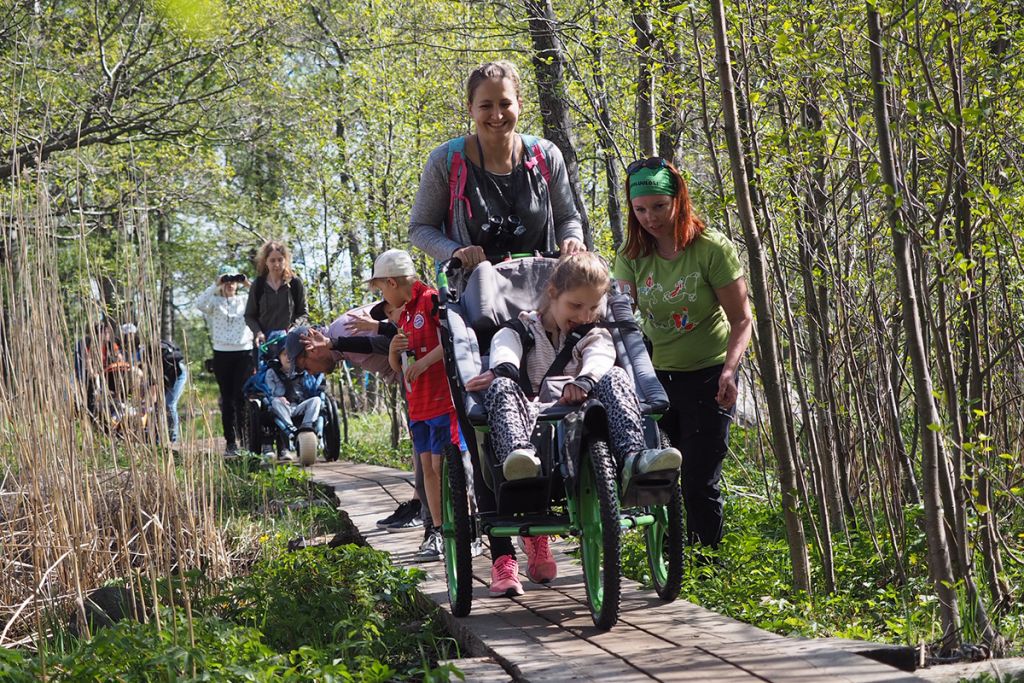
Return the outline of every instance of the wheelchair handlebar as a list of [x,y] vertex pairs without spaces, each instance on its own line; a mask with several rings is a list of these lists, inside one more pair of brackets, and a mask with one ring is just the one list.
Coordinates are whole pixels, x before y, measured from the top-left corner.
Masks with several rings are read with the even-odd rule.
[[[561,253],[558,249],[554,251],[523,253],[512,253],[508,252],[493,254],[485,254],[485,260],[493,264],[496,264],[512,260],[536,257],[557,259],[561,257]],[[452,257],[440,263],[439,271],[449,277],[451,277],[464,268],[462,260],[457,257]]]

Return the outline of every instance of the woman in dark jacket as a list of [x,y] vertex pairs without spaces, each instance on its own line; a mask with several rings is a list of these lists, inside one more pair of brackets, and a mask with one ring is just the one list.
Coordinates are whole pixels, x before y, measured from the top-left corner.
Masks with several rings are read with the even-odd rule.
[[257,276],[251,287],[245,313],[245,321],[255,337],[257,345],[262,343],[270,332],[276,330],[287,330],[305,320],[307,308],[303,283],[292,270],[290,253],[286,245],[279,241],[267,241],[261,247],[256,258]]

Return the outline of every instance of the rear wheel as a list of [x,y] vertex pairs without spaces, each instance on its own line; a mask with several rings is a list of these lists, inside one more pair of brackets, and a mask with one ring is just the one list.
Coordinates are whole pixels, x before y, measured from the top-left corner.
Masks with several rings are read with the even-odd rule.
[[245,418],[245,428],[243,432],[246,440],[245,447],[251,452],[259,454],[261,450],[263,433],[261,408],[258,402],[246,399],[246,409],[242,411]]
[[441,481],[442,491],[444,556],[447,578],[448,593],[452,614],[457,617],[467,616],[471,612],[472,594],[472,567],[471,544],[473,535],[468,502],[466,473],[458,447],[450,445],[445,449]]
[[[668,602],[675,600],[679,593],[683,571],[683,505],[679,477],[674,483],[671,497],[667,504],[647,507],[647,512],[655,517],[655,523],[643,529],[647,546],[647,557],[653,585],[660,598]],[[665,433],[659,428],[660,445],[664,448],[672,446]]]
[[323,436],[324,440],[324,446],[325,460],[328,462],[338,461],[340,454],[341,431],[339,420],[337,405],[333,397],[328,394],[324,394],[326,398],[326,411]]
[[617,622],[621,592],[620,553],[621,532],[619,518],[619,508],[615,477],[615,467],[606,442],[600,439],[588,439],[584,443],[580,466],[578,494],[578,506],[580,513],[581,539],[580,544],[584,578],[593,622],[599,629],[608,630]]

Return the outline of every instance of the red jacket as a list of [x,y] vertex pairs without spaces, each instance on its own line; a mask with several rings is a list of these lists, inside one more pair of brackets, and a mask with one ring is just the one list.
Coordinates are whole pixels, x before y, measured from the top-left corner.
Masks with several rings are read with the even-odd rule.
[[[438,292],[418,281],[413,284],[412,297],[406,304],[399,317],[398,326],[409,339],[409,350],[414,352],[416,359],[420,359],[439,345],[439,325],[432,298]],[[447,413],[452,413],[454,409],[442,360],[434,364],[406,389],[410,421],[418,421],[431,419]]]

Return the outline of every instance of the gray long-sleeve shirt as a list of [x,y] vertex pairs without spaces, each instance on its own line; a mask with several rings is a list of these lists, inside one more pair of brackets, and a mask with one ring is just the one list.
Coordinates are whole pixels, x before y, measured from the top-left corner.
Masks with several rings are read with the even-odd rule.
[[[474,243],[471,234],[477,232],[476,228],[486,217],[475,211],[472,220],[468,215],[464,202],[456,202],[453,213],[453,226],[447,226],[450,195],[447,155],[448,145],[447,141],[432,151],[425,166],[410,217],[409,235],[411,243],[439,261],[448,259],[455,250]],[[551,175],[545,191],[550,200],[550,215],[555,234],[546,236],[549,249],[554,249],[566,239],[573,238],[583,242],[582,223],[574,202],[563,157],[559,149],[548,140],[538,139]],[[524,182],[519,190],[534,192],[543,185],[539,170],[533,169],[535,182]],[[476,173],[468,172],[466,194],[474,204],[472,193],[480,191],[475,186]]]

